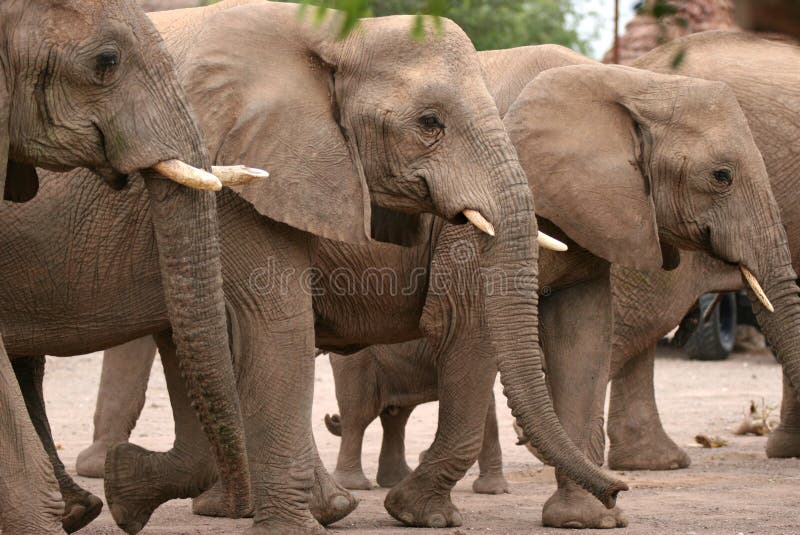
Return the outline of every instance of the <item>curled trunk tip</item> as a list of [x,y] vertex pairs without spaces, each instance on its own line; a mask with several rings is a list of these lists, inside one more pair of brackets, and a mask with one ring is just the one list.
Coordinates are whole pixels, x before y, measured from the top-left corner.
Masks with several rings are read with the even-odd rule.
[[597,496],[607,509],[615,508],[617,496],[620,492],[629,490],[628,485],[622,481],[616,481],[605,490],[602,496]]

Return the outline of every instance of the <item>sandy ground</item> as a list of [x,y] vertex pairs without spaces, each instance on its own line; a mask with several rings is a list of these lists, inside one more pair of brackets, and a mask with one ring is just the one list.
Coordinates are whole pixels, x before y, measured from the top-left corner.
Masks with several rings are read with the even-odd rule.
[[[656,362],[657,396],[665,427],[679,445],[688,446],[693,463],[690,469],[667,472],[622,472],[632,491],[622,494],[619,501],[629,517],[631,526],[618,533],[725,533],[800,533],[800,460],[766,460],[764,452],[766,438],[734,436],[731,430],[741,421],[744,409],[752,398],[776,406],[780,398],[780,370],[769,353],[736,354],[724,362],[690,362],[678,354],[663,350]],[[501,403],[499,415],[507,474],[513,493],[501,496],[475,495],[470,489],[475,467],[456,488],[452,498],[464,515],[464,526],[458,529],[430,530],[404,528],[385,513],[382,505],[385,489],[356,492],[361,502],[356,512],[330,528],[336,533],[454,533],[565,533],[541,527],[541,507],[554,488],[553,472],[515,444],[509,410]],[[55,440],[60,444],[62,459],[73,474],[77,453],[91,442],[93,411],[102,358],[98,354],[68,359],[49,358],[45,389]],[[191,515],[188,501],[174,501],[157,510],[143,534],[241,533],[251,521],[204,518]],[[153,449],[168,449],[172,440],[172,421],[160,362],[155,362],[145,410],[131,441]],[[335,463],[339,440],[327,432],[322,421],[324,413],[336,411],[333,382],[327,357],[318,358],[313,426],[323,460],[331,470]],[[409,422],[408,463],[414,467],[418,453],[428,446],[433,437],[436,420],[436,404],[419,407]],[[367,432],[363,462],[368,477],[374,478],[380,441],[380,427],[377,419]],[[121,533],[105,509],[99,518],[79,533],[92,534]],[[693,437],[699,433],[723,436],[730,444],[717,450],[693,447]],[[102,481],[77,477],[78,482],[102,497]]]

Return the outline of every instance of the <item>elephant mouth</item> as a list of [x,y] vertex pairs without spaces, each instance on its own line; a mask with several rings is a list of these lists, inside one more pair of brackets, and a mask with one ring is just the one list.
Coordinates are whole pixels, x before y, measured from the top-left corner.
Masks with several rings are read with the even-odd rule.
[[127,187],[130,180],[130,174],[120,172],[109,166],[94,167],[92,171],[100,177],[105,184],[115,191],[119,191]]

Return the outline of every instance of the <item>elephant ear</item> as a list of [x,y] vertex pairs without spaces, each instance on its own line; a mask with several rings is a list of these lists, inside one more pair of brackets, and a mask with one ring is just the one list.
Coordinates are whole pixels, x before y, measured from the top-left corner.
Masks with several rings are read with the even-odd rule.
[[27,202],[35,197],[39,188],[39,182],[38,175],[34,166],[27,164],[22,164],[8,160],[4,190],[4,200],[19,203]]
[[219,164],[241,163],[267,169],[271,178],[233,189],[262,215],[325,238],[354,243],[368,242],[370,234],[370,207],[369,192],[355,145],[338,122],[334,65],[325,55],[325,50],[307,35],[314,27],[312,21],[305,24],[297,18],[297,6],[286,4],[250,4],[210,14],[192,49],[187,54],[184,84],[212,151],[211,156]]
[[[627,68],[596,65],[578,65],[545,70],[527,85],[505,115],[505,123],[531,184],[537,214],[553,222],[582,247],[609,261],[646,271],[666,267],[658,234],[655,208],[646,171],[650,148],[650,128],[625,97],[632,91],[641,90],[646,81]],[[674,263],[675,257],[670,253],[668,263]]]
[[5,82],[5,76],[0,68],[0,189],[3,193],[3,200],[15,202],[25,202],[33,198],[37,194],[39,182],[35,168],[27,164],[22,164],[9,160],[10,140],[9,124],[10,118],[10,100]]
[[435,216],[428,214],[410,214],[393,210],[373,204],[371,208],[371,239],[377,241],[408,247],[419,245],[429,238],[428,232],[430,220]]

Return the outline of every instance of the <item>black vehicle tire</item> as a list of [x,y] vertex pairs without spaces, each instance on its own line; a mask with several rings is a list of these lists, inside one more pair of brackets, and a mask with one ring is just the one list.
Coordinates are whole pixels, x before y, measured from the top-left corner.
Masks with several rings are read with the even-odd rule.
[[[737,316],[737,307],[736,294],[732,292],[723,294],[719,302],[706,323],[698,327],[685,343],[684,350],[689,358],[708,361],[723,360],[727,359],[733,349],[736,338]],[[701,317],[709,305],[713,302],[715,294],[704,294],[699,301],[699,308]]]

